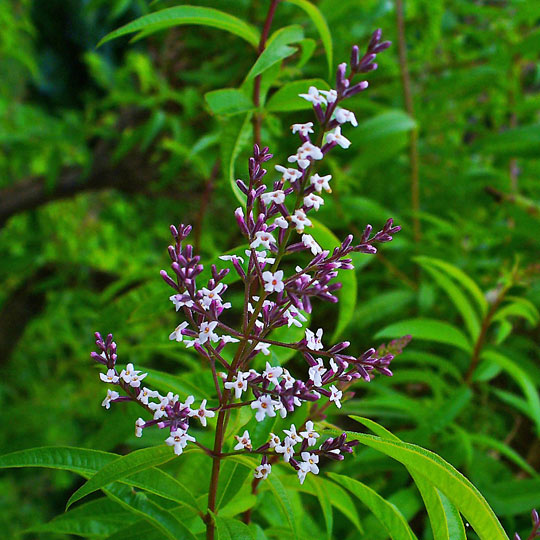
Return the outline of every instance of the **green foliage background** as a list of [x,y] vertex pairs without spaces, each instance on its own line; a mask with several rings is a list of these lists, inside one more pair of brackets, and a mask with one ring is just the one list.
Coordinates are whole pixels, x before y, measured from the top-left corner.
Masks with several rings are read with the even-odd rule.
[[[395,377],[358,385],[340,413],[327,419],[359,432],[361,426],[346,415],[370,417],[404,440],[434,451],[463,472],[482,492],[508,532],[527,534],[529,509],[540,505],[539,307],[540,303],[540,3],[511,0],[412,0],[405,2],[405,36],[413,111],[404,106],[403,62],[399,61],[395,2],[386,0],[323,0],[315,3],[330,29],[330,41],[320,20],[310,18],[299,1],[279,3],[272,30],[296,24],[284,37],[284,46],[293,48],[263,73],[262,140],[283,164],[297,142],[285,136],[291,123],[312,120],[307,104],[294,97],[315,79],[320,88],[356,42],[362,49],[377,26],[395,44],[378,58],[379,70],[369,75],[370,89],[348,102],[361,126],[346,133],[354,143],[348,152],[336,152],[327,163],[335,189],[317,216],[338,238],[393,217],[404,230],[376,257],[359,257],[355,277],[344,286],[342,307],[317,305],[311,325],[351,340],[357,353],[392,338],[411,333],[414,341],[394,363]],[[206,262],[243,243],[231,214],[237,205],[230,179],[245,176],[253,110],[249,73],[258,56],[247,32],[240,36],[204,26],[176,26],[129,43],[126,37],[95,46],[109,32],[145,14],[177,4],[168,1],[124,0],[9,0],[0,3],[0,357],[3,379],[0,388],[0,453],[45,445],[75,446],[121,453],[162,441],[158,432],[135,440],[131,429],[138,412],[130,405],[105,412],[100,406],[103,390],[89,356],[93,331],[114,332],[121,361],[180,376],[185,393],[199,386],[197,398],[206,397],[197,359],[166,339],[176,322],[158,271],[166,266],[170,223],[195,223],[196,244]],[[0,526],[6,538],[42,538],[67,538],[73,530],[44,532],[37,527],[59,513],[79,483],[68,471],[4,470],[0,478]],[[433,538],[419,493],[404,466],[369,448],[358,449],[357,458],[324,470],[362,481],[396,506],[419,538]],[[337,509],[332,538],[387,539],[387,534],[367,508],[341,490],[328,495]],[[293,512],[303,507],[304,536],[324,538],[328,514],[320,515],[316,489],[289,482]],[[269,2],[261,0],[210,1],[189,4],[215,7],[261,29]],[[184,470],[181,463],[165,466],[201,496],[206,492],[206,464]],[[411,204],[411,143],[419,163],[420,211],[415,213]],[[261,509],[260,521],[280,526],[281,513]],[[421,239],[414,238],[414,219],[420,222]],[[290,369],[301,367],[301,359],[289,358]],[[95,511],[106,511],[104,501],[97,501]],[[358,514],[364,533],[354,526]],[[126,527],[134,519],[126,512]]]

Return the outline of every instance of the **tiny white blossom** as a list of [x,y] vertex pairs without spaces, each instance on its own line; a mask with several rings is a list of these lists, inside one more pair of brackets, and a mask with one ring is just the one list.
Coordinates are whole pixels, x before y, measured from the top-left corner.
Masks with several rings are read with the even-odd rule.
[[205,398],[201,403],[199,409],[190,411],[189,414],[190,417],[196,416],[200,421],[203,426],[207,426],[207,422],[206,418],[212,418],[215,416],[215,412],[210,410],[206,409],[207,400]]
[[287,437],[286,437],[284,442],[286,445],[293,446],[299,443],[303,440],[303,438],[298,432],[297,434],[296,428],[294,424],[292,424],[289,430],[283,430]]
[[289,227],[289,223],[283,216],[279,216],[274,220],[274,224],[281,228],[285,229]]
[[108,383],[110,383],[114,384],[118,382],[119,378],[116,374],[116,371],[113,369],[108,369],[106,374],[100,373],[100,378],[103,382]]
[[282,444],[284,445],[276,446],[275,451],[277,453],[282,453],[283,455],[284,461],[288,463],[290,461],[291,457],[293,457],[295,452],[294,450],[294,446],[292,445]]
[[243,258],[239,256],[235,255],[223,255],[218,258],[224,261],[240,261],[243,265],[244,261]]
[[225,284],[219,283],[213,289],[209,289],[205,287],[201,288],[202,297],[200,301],[201,306],[206,310],[210,309],[211,303],[215,300],[218,304],[218,305],[226,309],[231,307],[231,303],[223,303],[220,295],[226,288]]
[[270,433],[270,437],[269,444],[270,448],[276,448],[276,447],[281,445],[281,441],[279,437],[273,433]]
[[322,377],[327,370],[324,366],[323,360],[318,357],[316,365],[309,368],[309,378],[313,381],[314,385],[320,387],[322,384]]
[[307,441],[309,446],[313,446],[317,443],[317,439],[320,435],[314,430],[314,426],[313,422],[310,420],[306,422],[306,430],[300,433]]
[[306,329],[305,335],[307,342],[307,347],[312,350],[319,350],[323,349],[322,339],[323,331],[320,327],[315,334],[310,329]]
[[136,371],[132,363],[128,363],[125,369],[120,373],[120,377],[127,383],[134,387],[140,386],[140,381],[148,375],[146,374],[140,375],[140,371]]
[[175,307],[176,311],[178,311],[181,307],[185,306],[189,308],[193,306],[193,301],[190,299],[186,300],[182,300],[183,295],[177,294],[178,295],[173,295],[169,297],[169,300],[171,300]]
[[254,474],[254,478],[265,480],[271,472],[272,467],[271,464],[267,463],[266,464],[262,464],[256,467]]
[[283,369],[282,378],[283,381],[285,381],[284,388],[287,389],[291,388],[294,384],[295,380],[287,369]]
[[274,408],[275,403],[270,396],[266,395],[261,395],[257,400],[253,401],[250,405],[252,409],[256,410],[255,416],[257,421],[260,422],[267,416],[270,417],[275,417],[276,415]]
[[291,221],[293,222],[297,232],[302,233],[305,227],[309,227],[312,226],[312,222],[307,218],[306,214],[303,210],[299,209],[291,216]]
[[342,399],[342,391],[337,389],[334,385],[333,385],[329,387],[330,392],[331,390],[331,395],[329,398],[330,401],[333,401],[338,408],[341,408],[341,404],[340,400]]
[[307,452],[302,452],[301,455],[303,462],[307,464],[308,472],[312,472],[314,475],[319,473],[318,461],[319,463],[319,455]]
[[329,181],[330,181],[332,177],[331,175],[319,176],[319,174],[316,174],[310,177],[310,181],[311,185],[314,185],[316,191],[321,193],[323,189],[329,193],[332,191],[329,185]]
[[301,484],[303,484],[307,475],[308,471],[309,473],[309,468],[308,464],[304,462],[300,462],[299,464],[299,468],[297,472],[300,483]]
[[178,455],[182,454],[183,450],[187,445],[188,441],[194,442],[195,438],[189,435],[183,430],[179,429],[175,431],[171,431],[170,435],[165,441],[166,445],[173,446],[175,454]]
[[280,165],[276,165],[275,168],[277,171],[282,173],[282,177],[283,181],[288,181],[293,183],[297,180],[303,176],[303,172],[293,168],[287,168]]
[[302,237],[302,241],[305,247],[309,248],[314,256],[322,252],[322,248],[321,247],[310,234],[303,234]]
[[[270,257],[266,257],[266,251],[255,251],[256,257],[259,265],[262,265],[266,263],[271,264],[275,263],[275,258]],[[245,250],[245,252],[248,257],[248,259],[251,255],[251,250]]]
[[327,97],[326,98],[326,99],[329,104],[334,103],[337,99],[337,91],[334,89],[332,89],[327,91],[325,90],[320,90],[319,92]]
[[141,381],[149,374],[145,373],[136,372],[131,376],[130,386],[136,388],[140,387]]
[[[254,350],[262,352],[263,355],[268,356],[271,354],[269,349],[270,349],[271,344],[263,342],[258,342],[254,349]],[[263,326],[265,324],[261,323],[262,327]]]
[[110,407],[110,403],[111,401],[116,399],[120,396],[118,392],[107,389],[107,394],[105,398],[102,403],[102,406],[109,410]]
[[322,197],[318,196],[313,193],[311,193],[304,198],[304,204],[307,208],[311,208],[312,207],[317,211],[319,210],[320,206],[324,205],[324,200]]
[[265,291],[270,293],[273,292],[279,292],[283,291],[284,287],[283,279],[284,271],[280,270],[274,273],[267,271],[263,272],[262,277],[265,282],[264,287]]
[[261,194],[261,199],[264,204],[267,205],[272,202],[276,204],[282,204],[285,199],[285,194],[283,190],[278,190],[271,192]]
[[177,326],[173,332],[169,335],[169,340],[175,340],[179,342],[183,341],[183,337],[182,330],[183,330],[188,327],[188,323],[186,322],[182,322],[181,324]]
[[201,322],[199,335],[197,341],[199,344],[203,344],[210,340],[216,343],[219,339],[219,337],[214,331],[217,325],[217,321],[207,322],[206,321],[202,323]]
[[149,403],[148,406],[151,410],[155,411],[154,414],[154,420],[160,419],[162,417],[167,415],[166,411],[166,407],[170,406],[172,407],[178,399],[178,395],[173,395],[171,391],[165,396],[160,398],[160,403]]
[[228,335],[224,335],[220,336],[220,341],[226,344],[227,343],[234,343],[239,342],[239,339],[233,337]]
[[255,239],[251,242],[250,247],[255,249],[261,246],[266,249],[270,249],[270,244],[275,244],[275,240],[271,233],[263,231],[259,231],[255,233]]
[[298,132],[301,135],[305,137],[308,136],[309,133],[313,133],[313,122],[307,122],[309,123],[301,124],[293,124],[291,127],[293,135],[294,134]]
[[358,123],[355,116],[353,112],[339,107],[337,107],[335,111],[335,118],[338,123],[341,124],[348,122],[350,122],[353,127],[357,127]]
[[142,418],[138,418],[135,423],[135,436],[140,438],[141,436],[142,438],[143,427],[145,423],[145,422]]
[[289,328],[293,325],[297,327],[302,327],[302,322],[306,322],[307,318],[293,307],[288,308],[283,314],[286,319],[287,319],[287,323]]
[[266,367],[265,371],[261,374],[266,377],[269,381],[275,385],[279,385],[279,377],[281,377],[284,369],[280,366],[271,366],[269,362],[266,362]]
[[326,105],[327,102],[325,98],[321,95],[319,90],[315,86],[310,86],[307,94],[299,94],[299,96],[315,105],[322,105],[322,104]]
[[243,392],[247,390],[248,386],[247,382],[245,381],[245,377],[248,375],[238,371],[238,375],[236,376],[234,381],[226,382],[225,381],[224,385],[226,389],[234,389],[235,393],[235,398],[239,400]]
[[310,163],[309,157],[315,160],[321,160],[324,156],[320,148],[316,146],[309,142],[305,142],[298,148],[297,153],[292,155],[288,157],[288,162],[297,162],[299,167],[302,169],[306,169]]
[[327,143],[336,143],[340,146],[345,149],[349,148],[352,142],[341,134],[341,127],[336,127],[333,132],[329,132],[326,137]]
[[149,404],[149,398],[155,398],[160,397],[159,392],[155,391],[153,391],[145,387],[139,392],[137,398],[142,404],[147,405]]
[[246,449],[250,451],[252,450],[252,446],[249,433],[248,430],[245,430],[242,436],[237,436],[236,434],[235,439],[239,442],[235,445],[234,450],[239,450]]

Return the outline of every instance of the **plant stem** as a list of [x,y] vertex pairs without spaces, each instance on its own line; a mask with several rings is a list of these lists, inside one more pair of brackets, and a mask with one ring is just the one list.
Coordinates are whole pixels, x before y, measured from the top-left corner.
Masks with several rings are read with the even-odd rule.
[[[265,48],[272,22],[279,0],[272,0],[269,9],[264,25],[258,48],[258,55],[261,55]],[[261,146],[261,129],[262,117],[258,110],[253,115],[253,135],[254,143]],[[259,109],[260,105],[260,99],[262,75],[257,75],[254,81],[253,96],[253,102],[256,108]]]
[[[400,69],[405,107],[408,114],[415,121],[410,77],[407,58],[404,11],[403,0],[396,0],[396,9],[398,40],[398,50]],[[418,142],[418,131],[416,127],[410,131],[409,140],[410,173],[411,191],[411,203],[413,215],[413,233],[415,244],[418,245],[421,238],[421,230],[419,218],[420,203],[419,200],[419,165]]]

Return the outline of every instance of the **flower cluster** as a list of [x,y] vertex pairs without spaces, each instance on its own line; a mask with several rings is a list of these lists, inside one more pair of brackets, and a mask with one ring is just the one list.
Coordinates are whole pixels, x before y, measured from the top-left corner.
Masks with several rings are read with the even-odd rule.
[[[368,87],[366,80],[353,84],[355,75],[376,69],[375,56],[391,44],[381,41],[381,32],[376,31],[361,59],[357,47],[352,48],[350,74],[345,63],[338,66],[335,89],[323,90],[312,87],[300,96],[312,103],[318,129],[310,122],[294,124],[291,129],[300,138],[300,146],[288,159],[288,165],[275,165],[279,177],[267,185],[263,180],[268,172],[263,166],[274,156],[256,144],[248,165],[249,181],[237,180],[238,187],[245,196],[245,205],[236,209],[233,215],[247,245],[236,251],[244,255],[223,254],[224,269],[213,265],[206,269],[191,245],[186,242],[191,230],[189,225],[170,226],[174,244],[168,247],[172,273],[161,270],[162,279],[174,290],[170,300],[183,319],[168,337],[197,352],[212,372],[218,406],[206,409],[207,399],[203,400],[198,410],[192,408],[194,398],[190,395],[183,404],[172,392],[164,396],[140,385],[145,376],[129,364],[119,374],[116,368],[116,346],[109,335],[105,341],[96,333],[99,352],[92,357],[107,366],[107,373],[100,376],[106,383],[119,386],[127,395],[109,390],[104,405],[108,408],[113,401],[135,400],[154,416],[151,421],[137,420],[136,433],[139,437],[143,429],[155,424],[170,431],[166,442],[179,455],[190,440],[216,459],[221,457],[223,441],[218,440],[213,451],[204,447],[188,434],[189,420],[196,415],[203,426],[217,414],[217,434],[222,433],[231,408],[250,407],[257,421],[278,415],[284,418],[306,402],[324,401],[324,409],[332,403],[340,409],[346,388],[359,378],[369,382],[376,372],[391,377],[390,363],[406,344],[407,338],[376,351],[373,347],[358,356],[346,353],[350,343],[346,340],[330,346],[324,344],[323,330],[305,327],[315,300],[337,302],[341,284],[335,280],[340,272],[354,269],[351,253],[376,254],[375,244],[389,242],[399,230],[390,219],[376,234],[368,224],[356,243],[350,234],[333,250],[324,249],[311,231],[314,224],[312,216],[325,202],[323,193],[330,193],[332,176],[314,171],[327,154],[338,146],[347,150],[352,142],[341,132],[345,125],[358,126],[354,113],[341,106],[343,101]],[[317,475],[320,455],[337,461],[351,451],[356,441],[347,442],[345,433],[335,438],[327,438],[315,449],[320,436],[309,417],[298,433],[293,423],[282,442],[276,434],[270,434],[270,442],[254,450],[248,431],[236,437],[235,451],[262,454],[261,464],[255,469],[255,479],[265,479],[271,471],[271,462],[280,456],[295,469],[302,483],[309,472]],[[294,349],[306,362],[304,380],[293,377],[287,369],[267,362],[261,373],[250,367],[258,355],[269,356],[272,347]],[[245,291],[238,328],[230,326],[222,320],[223,313],[233,307],[227,299],[226,278],[233,271]],[[304,328],[303,338],[292,343],[275,340],[273,331],[283,326]],[[308,261],[290,271],[283,264],[284,257],[290,253],[304,254]],[[215,366],[225,369],[219,374]]]

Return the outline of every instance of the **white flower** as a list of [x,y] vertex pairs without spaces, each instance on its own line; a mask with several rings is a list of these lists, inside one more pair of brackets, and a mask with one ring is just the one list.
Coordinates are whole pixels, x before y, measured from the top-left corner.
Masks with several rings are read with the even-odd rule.
[[244,262],[243,258],[236,255],[223,255],[218,258],[224,261],[241,261],[239,262],[243,264]]
[[228,335],[222,335],[219,340],[225,344],[228,343],[234,343],[239,342],[239,339],[233,337]]
[[[271,345],[271,344],[263,342],[258,342],[254,349],[254,350],[259,351],[261,351],[263,355],[267,356],[271,354],[269,349]],[[263,326],[265,325],[261,323],[259,323]]]
[[140,438],[141,436],[142,438],[143,425],[144,427],[145,422],[142,418],[138,418],[135,423],[135,436]]
[[275,191],[261,194],[261,199],[265,205],[269,205],[270,202],[274,202],[276,204],[282,204],[285,199],[285,194],[283,190],[277,190]]
[[146,373],[141,375],[140,371],[136,371],[132,363],[128,363],[125,370],[120,373],[120,377],[127,383],[134,387],[140,387],[140,381],[148,375]]
[[270,433],[270,437],[269,444],[270,448],[276,448],[276,447],[281,445],[281,441],[279,437],[273,433]]
[[217,325],[217,321],[207,322],[206,321],[202,323],[201,322],[199,335],[197,341],[199,344],[203,344],[210,340],[216,343],[220,339],[218,335],[213,332]]
[[254,474],[254,477],[260,479],[265,480],[271,472],[272,467],[271,464],[267,463],[266,464],[262,464],[256,467]]
[[294,446],[292,445],[283,444],[283,445],[278,446],[275,448],[275,452],[278,453],[282,453],[284,458],[284,461],[288,463],[290,461],[291,457],[293,457],[295,452],[294,450]]
[[185,300],[181,299],[185,296],[183,295],[178,294],[176,295],[170,296],[169,298],[173,303],[177,312],[181,307],[185,306],[189,308],[193,306],[193,302],[191,299]]
[[151,410],[155,411],[154,414],[154,420],[160,419],[162,417],[167,415],[166,410],[166,406],[174,406],[174,404],[178,399],[178,395],[173,395],[171,391],[165,396],[160,398],[160,403],[149,403],[148,406]]
[[169,335],[169,339],[171,340],[175,340],[180,343],[183,339],[183,335],[181,331],[188,327],[188,323],[186,322],[182,322],[181,324],[177,326],[173,332]]
[[303,210],[299,209],[291,216],[291,221],[293,222],[297,232],[301,234],[304,230],[304,227],[312,226],[312,222],[307,218],[306,214]]
[[251,242],[250,247],[255,249],[262,245],[266,249],[270,249],[270,244],[275,244],[275,240],[271,233],[263,231],[259,231],[255,233],[255,239]]
[[294,424],[292,424],[289,430],[283,430],[284,432],[287,436],[285,439],[284,443],[289,446],[293,446],[299,443],[303,440],[303,438],[298,432],[297,434],[296,428]]
[[314,239],[311,235],[307,234],[303,234],[302,237],[302,241],[305,247],[309,248],[314,256],[322,252],[322,248],[320,246]]
[[320,90],[319,92],[327,97],[326,98],[326,99],[329,104],[334,103],[337,99],[337,91],[333,89],[327,91],[325,90]]
[[235,436],[235,437],[238,442],[235,446],[233,450],[239,450],[246,449],[250,451],[252,450],[252,446],[249,433],[248,430],[245,430],[242,436]]
[[155,398],[160,397],[159,392],[157,391],[153,391],[145,387],[139,392],[137,398],[142,404],[147,405],[149,404],[149,398]]
[[323,104],[326,105],[326,99],[321,95],[319,90],[315,86],[310,86],[307,94],[299,94],[299,96],[315,105],[319,105]]
[[304,462],[300,462],[299,465],[299,469],[297,472],[300,483],[302,485],[305,480],[306,476],[309,471],[309,469],[308,464]]
[[349,148],[352,142],[341,134],[341,127],[336,127],[333,132],[329,132],[326,137],[327,143],[336,143],[340,146],[345,149]]
[[318,196],[313,193],[311,193],[304,198],[304,204],[307,208],[311,208],[312,207],[317,211],[319,210],[320,206],[324,205],[324,200],[322,197]]
[[287,322],[289,329],[293,324],[297,327],[302,327],[302,322],[306,322],[307,318],[293,307],[291,307],[285,311],[283,315],[287,318]]
[[[275,263],[275,258],[270,257],[266,257],[266,251],[255,251],[256,257],[259,265],[262,265],[266,263],[271,264]],[[252,256],[251,255],[251,251],[250,250],[246,250],[245,252],[248,257]]]
[[275,417],[276,415],[274,408],[274,402],[269,395],[262,395],[256,400],[251,403],[251,408],[255,410],[256,408],[256,412],[255,416],[257,421],[260,422],[267,416],[271,417]]
[[182,454],[183,450],[187,445],[188,441],[195,441],[195,438],[189,435],[183,430],[179,429],[175,431],[171,431],[170,435],[165,441],[166,445],[173,446],[175,455],[179,455]]
[[264,287],[265,291],[270,293],[273,292],[279,292],[283,291],[284,287],[283,279],[284,271],[280,270],[274,273],[267,271],[263,272],[262,277],[265,282]]
[[332,191],[329,185],[329,181],[331,180],[332,176],[328,175],[322,177],[317,174],[310,177],[310,181],[311,185],[314,185],[316,191],[320,193],[323,189],[329,193]]
[[110,407],[110,403],[111,401],[116,399],[120,396],[118,392],[107,389],[107,394],[105,398],[102,403],[102,406],[109,410]]
[[319,350],[323,349],[322,339],[323,331],[320,327],[315,334],[310,329],[306,329],[305,335],[307,342],[307,347],[312,350]]
[[235,398],[240,399],[242,392],[247,391],[248,385],[244,378],[247,375],[241,372],[238,372],[238,375],[236,376],[234,381],[226,382],[225,381],[224,385],[226,389],[234,389],[235,393]]
[[314,474],[319,474],[319,468],[317,464],[319,461],[319,455],[307,452],[302,452],[301,455],[303,462],[307,464],[307,472],[311,472]]
[[189,415],[191,417],[196,416],[200,421],[203,426],[207,426],[207,422],[206,418],[211,418],[215,416],[215,412],[210,410],[206,409],[207,400],[205,398],[201,403],[201,404],[198,410],[190,410]]
[[103,382],[108,383],[110,383],[114,384],[118,382],[119,378],[116,374],[116,371],[113,369],[108,369],[106,374],[100,373],[100,378]]
[[277,171],[282,173],[282,177],[283,181],[289,181],[293,183],[297,180],[303,176],[303,172],[293,168],[287,168],[280,165],[276,165],[275,168]]
[[298,148],[297,153],[288,157],[288,162],[297,162],[300,168],[305,169],[309,166],[310,162],[309,158],[312,158],[314,160],[321,160],[324,156],[320,148],[316,146],[309,142],[305,142]]
[[283,381],[285,381],[284,388],[287,389],[292,388],[293,384],[294,386],[295,379],[292,377],[287,369],[283,369],[282,378]]
[[221,299],[220,293],[226,289],[226,285],[220,282],[217,286],[212,289],[204,288],[206,287],[201,288],[202,298],[199,302],[206,311],[210,308],[212,301],[217,301],[218,305],[227,309],[231,307],[230,303],[223,304]]
[[148,374],[146,373],[140,374],[140,372],[136,372],[131,376],[130,386],[136,388],[140,387],[141,382]]
[[309,123],[301,124],[293,124],[291,127],[293,135],[294,134],[298,132],[302,136],[306,137],[309,133],[313,133],[313,122],[307,122]]
[[266,377],[269,381],[275,385],[279,385],[279,378],[283,372],[283,368],[280,366],[271,366],[269,362],[266,362],[266,367],[265,371],[261,374]]
[[316,443],[319,436],[319,434],[314,430],[314,426],[313,422],[310,420],[306,422],[306,429],[303,433],[302,431],[301,434],[307,441],[308,442],[308,446],[314,446]]
[[323,360],[318,357],[316,365],[309,368],[309,378],[313,381],[315,386],[322,386],[322,377],[327,370],[324,366]]
[[333,401],[338,408],[341,408],[341,404],[340,400],[342,399],[342,391],[339,390],[333,385],[329,387],[330,392],[331,390],[331,395],[329,398],[330,401]]
[[357,127],[358,123],[355,116],[353,112],[339,107],[337,107],[335,111],[335,118],[338,123],[341,124],[348,122],[350,122],[353,127]]
[[279,216],[274,220],[274,224],[281,228],[285,229],[289,227],[289,223],[283,216]]

